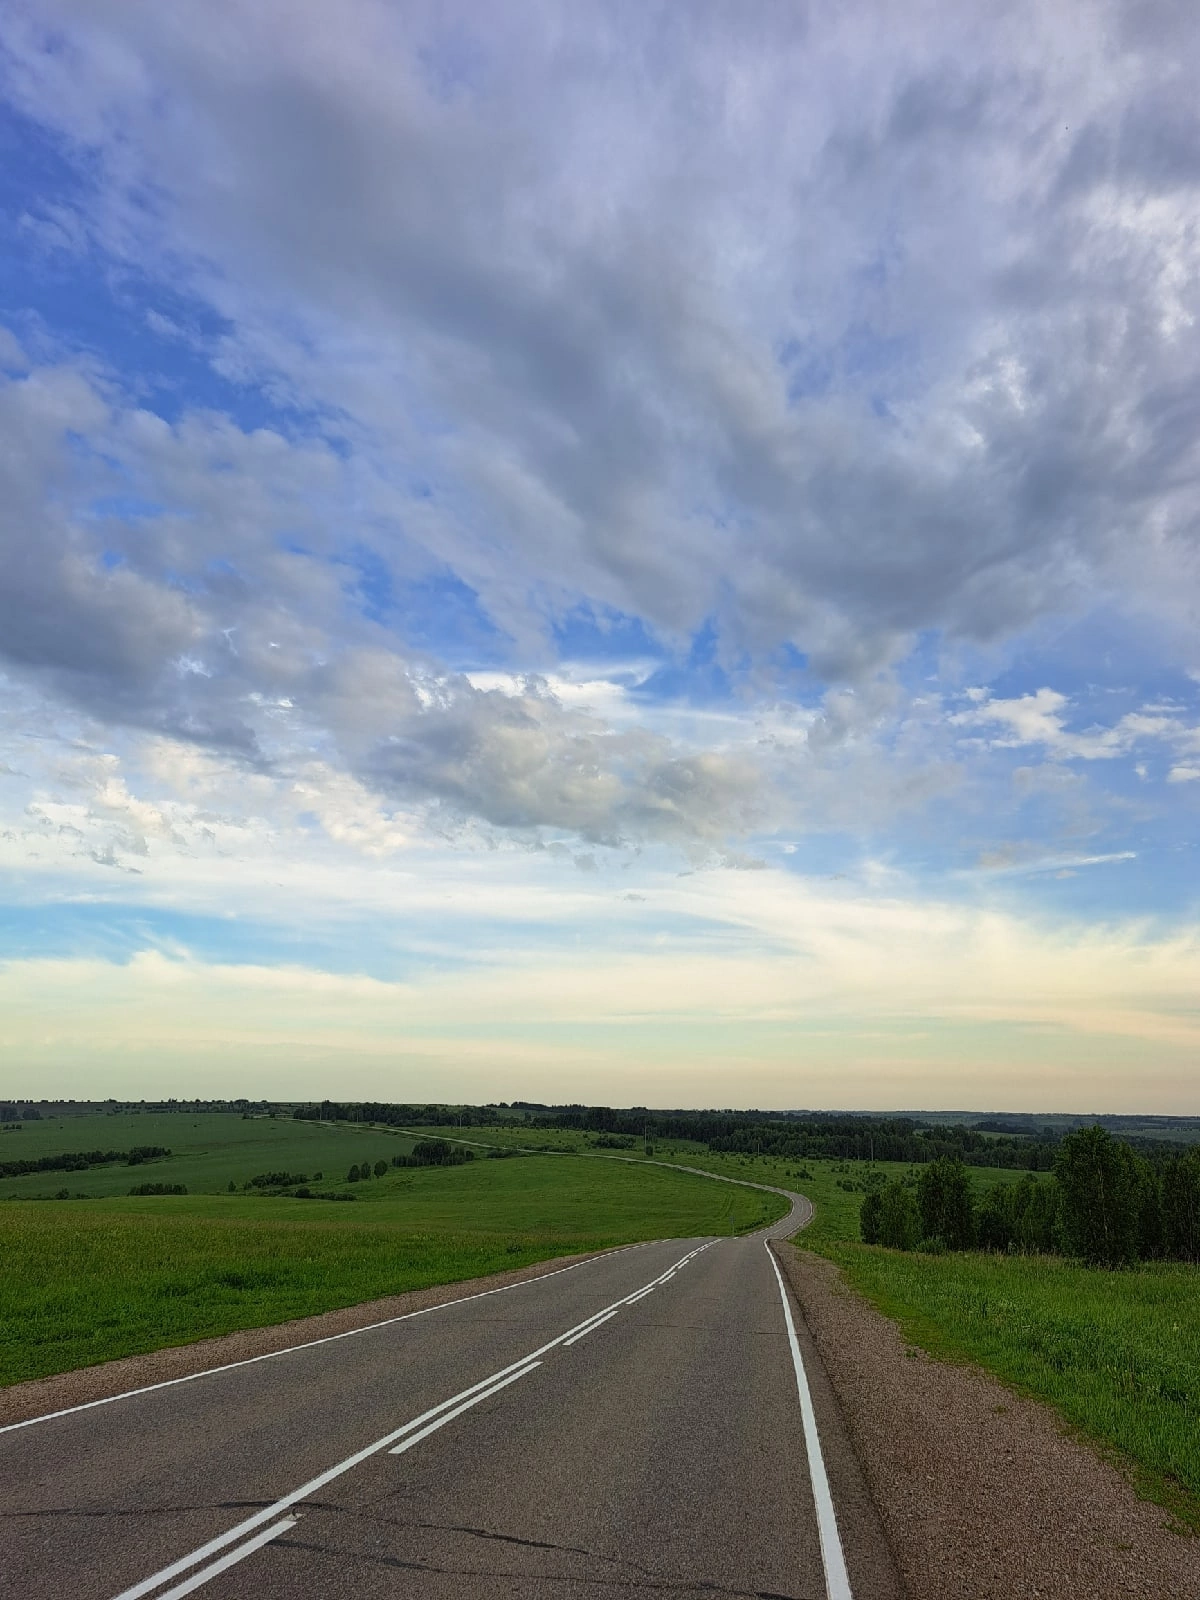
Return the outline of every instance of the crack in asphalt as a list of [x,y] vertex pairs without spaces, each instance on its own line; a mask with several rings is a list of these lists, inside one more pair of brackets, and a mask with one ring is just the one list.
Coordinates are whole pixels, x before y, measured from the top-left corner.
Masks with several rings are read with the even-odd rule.
[[273,1502],[258,1499],[155,1506],[85,1508],[81,1507],[56,1507],[37,1509],[0,1511],[0,1521],[48,1517],[73,1518],[89,1518],[159,1516],[206,1511],[231,1511],[260,1509]]
[[[532,1579],[540,1584],[565,1583],[628,1591],[667,1592],[677,1595],[695,1594],[727,1596],[729,1600],[820,1600],[816,1594],[802,1595],[770,1590],[736,1588],[704,1579],[670,1579],[647,1574],[641,1578],[624,1579],[616,1577],[582,1577],[576,1574],[541,1574]],[[416,1572],[433,1576],[454,1576],[477,1580],[482,1578],[531,1580],[531,1574],[518,1571],[481,1572],[478,1568],[461,1568],[352,1549],[341,1549],[332,1545],[285,1536],[273,1541],[272,1549],[293,1549],[310,1553],[360,1560],[391,1569]],[[572,1547],[564,1547],[513,1538],[511,1542],[541,1548],[574,1552]],[[472,1533],[480,1530],[452,1529]],[[614,1558],[592,1557],[610,1561]],[[504,1535],[491,1535],[504,1540]],[[580,1551],[586,1557],[590,1552]]]

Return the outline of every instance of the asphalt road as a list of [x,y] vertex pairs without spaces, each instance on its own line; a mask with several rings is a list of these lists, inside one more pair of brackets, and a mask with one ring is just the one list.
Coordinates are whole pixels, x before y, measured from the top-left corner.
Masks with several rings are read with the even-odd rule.
[[[745,1239],[670,1241],[633,1247],[509,1288],[258,1362],[0,1431],[0,1592],[25,1600],[174,1600],[189,1592],[208,1600],[371,1600],[381,1596],[464,1597],[778,1596],[801,1600],[892,1600],[899,1589],[832,1396],[762,1233]],[[799,1356],[811,1399],[806,1427],[796,1363]],[[767,1233],[794,1231],[797,1214]]]

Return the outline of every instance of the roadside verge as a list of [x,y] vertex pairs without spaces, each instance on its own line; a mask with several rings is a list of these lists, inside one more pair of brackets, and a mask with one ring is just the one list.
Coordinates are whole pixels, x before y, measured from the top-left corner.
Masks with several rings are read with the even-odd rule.
[[66,1409],[92,1404],[138,1389],[187,1379],[226,1366],[262,1359],[308,1343],[333,1338],[440,1305],[536,1279],[612,1251],[602,1250],[553,1258],[527,1266],[472,1279],[436,1285],[311,1316],[147,1352],[0,1388],[0,1428]]
[[1200,1540],[1175,1531],[1163,1508],[1139,1499],[1123,1474],[1064,1432],[1053,1411],[1018,1396],[977,1369],[941,1362],[906,1344],[899,1328],[849,1287],[834,1264],[786,1242],[775,1247],[832,1387],[910,1600],[1113,1600],[1194,1600],[1200,1592]]

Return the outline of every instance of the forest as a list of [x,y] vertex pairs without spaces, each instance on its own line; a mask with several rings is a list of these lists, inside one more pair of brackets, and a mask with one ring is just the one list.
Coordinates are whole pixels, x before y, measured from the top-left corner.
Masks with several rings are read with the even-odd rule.
[[982,1250],[1012,1253],[1056,1253],[1097,1266],[1115,1268],[1153,1260],[1200,1261],[1200,1149],[1193,1147],[1178,1153],[1145,1155],[1099,1126],[1070,1131],[1057,1143],[1050,1176],[1037,1180],[1030,1173],[1019,1182],[999,1185],[977,1197],[967,1168],[959,1157],[943,1155],[924,1166],[915,1178],[897,1178],[871,1185],[862,1203],[859,1229],[864,1242],[904,1250]]

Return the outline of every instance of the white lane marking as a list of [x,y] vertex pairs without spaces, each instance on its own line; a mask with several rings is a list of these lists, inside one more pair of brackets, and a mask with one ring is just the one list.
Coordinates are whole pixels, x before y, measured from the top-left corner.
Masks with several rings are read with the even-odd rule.
[[615,1248],[536,1277],[478,1292],[339,1333],[303,1342],[294,1346],[214,1367],[47,1413],[0,1427],[0,1434],[24,1428],[104,1405],[215,1375],[355,1336],[514,1289],[541,1282],[624,1251],[645,1247],[639,1244]]
[[361,1449],[300,1487],[156,1573],[121,1592],[114,1600],[139,1600],[170,1579],[194,1566],[306,1498],[327,1484],[416,1430],[442,1413],[520,1369],[537,1363],[539,1358],[591,1325],[600,1316],[620,1309],[658,1285],[666,1274],[661,1274],[649,1284],[602,1309],[525,1356],[452,1396],[379,1439]]
[[799,1397],[828,1600],[853,1600],[834,1508],[823,1458],[811,1395],[783,1277],[769,1242],[765,1243],[778,1282]]
[[618,1314],[618,1310],[613,1310],[598,1318],[580,1332],[564,1341],[564,1347],[568,1347],[584,1338],[597,1328]]
[[283,1520],[268,1528],[251,1540],[158,1597],[158,1600],[178,1600],[263,1547],[283,1533],[296,1525],[298,1518],[292,1517]]
[[511,1384],[528,1375],[543,1363],[534,1360],[528,1365],[511,1374],[429,1423],[422,1429],[391,1449],[390,1454],[402,1454],[463,1413]]
[[647,1287],[636,1295],[627,1303],[631,1304],[649,1294],[653,1292],[659,1285],[655,1284]]

